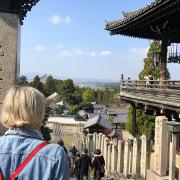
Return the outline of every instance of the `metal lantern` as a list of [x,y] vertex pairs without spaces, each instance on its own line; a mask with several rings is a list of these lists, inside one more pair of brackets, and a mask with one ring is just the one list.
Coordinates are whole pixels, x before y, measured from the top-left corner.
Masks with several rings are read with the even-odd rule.
[[169,132],[173,134],[175,134],[180,133],[180,123],[175,121],[170,121],[168,122],[167,123],[167,127]]
[[159,51],[158,50],[154,50],[153,53],[153,59],[155,66],[158,66],[160,63],[160,58],[161,56]]

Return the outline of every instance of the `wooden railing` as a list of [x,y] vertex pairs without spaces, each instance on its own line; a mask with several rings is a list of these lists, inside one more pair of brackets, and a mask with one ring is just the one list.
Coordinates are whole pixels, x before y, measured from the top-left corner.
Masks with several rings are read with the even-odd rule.
[[137,80],[139,81],[135,80],[131,81],[132,80],[123,80],[121,83],[121,89],[124,88],[130,88],[128,89],[135,88],[148,88],[159,89],[157,90],[162,89],[169,89],[180,90],[180,81],[172,81],[166,80],[162,81],[158,80],[150,80],[146,81],[142,80]]
[[121,82],[120,89],[120,97],[125,100],[131,101],[138,102],[155,106],[164,107],[164,106],[174,110],[179,110],[180,112],[180,81],[172,81],[164,80],[166,81],[151,80],[147,82],[148,81],[140,81],[132,80],[134,81],[128,80],[124,80]]

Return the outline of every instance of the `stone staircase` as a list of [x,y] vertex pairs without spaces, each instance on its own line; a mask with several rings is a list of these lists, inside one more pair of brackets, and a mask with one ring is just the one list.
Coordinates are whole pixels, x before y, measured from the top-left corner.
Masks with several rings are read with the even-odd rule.
[[104,180],[143,180],[143,178],[138,175],[130,174],[128,174],[126,178],[124,175],[117,172],[113,172],[115,173],[111,173],[107,175],[108,176],[101,179]]

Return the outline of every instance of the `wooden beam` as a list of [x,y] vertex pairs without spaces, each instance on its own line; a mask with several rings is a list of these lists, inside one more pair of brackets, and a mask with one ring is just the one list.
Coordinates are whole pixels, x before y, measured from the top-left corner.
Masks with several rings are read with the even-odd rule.
[[160,80],[166,80],[166,72],[167,66],[166,68],[167,64],[167,47],[168,41],[167,40],[163,38],[161,46],[161,53],[160,68]]

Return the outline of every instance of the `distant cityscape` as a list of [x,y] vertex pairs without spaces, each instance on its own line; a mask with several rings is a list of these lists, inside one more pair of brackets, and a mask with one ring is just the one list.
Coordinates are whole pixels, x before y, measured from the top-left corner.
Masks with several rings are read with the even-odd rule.
[[[54,78],[62,80],[68,79],[72,79],[75,85],[77,85],[82,88],[83,87],[89,87],[93,89],[103,89],[107,87],[111,89],[115,88],[119,88],[120,82],[120,81],[108,79],[85,79],[69,77],[64,77],[53,75],[52,75]],[[44,76],[46,74],[32,73],[28,73],[26,74],[22,74],[27,77],[28,81],[32,81],[35,76],[38,75],[40,77]]]

